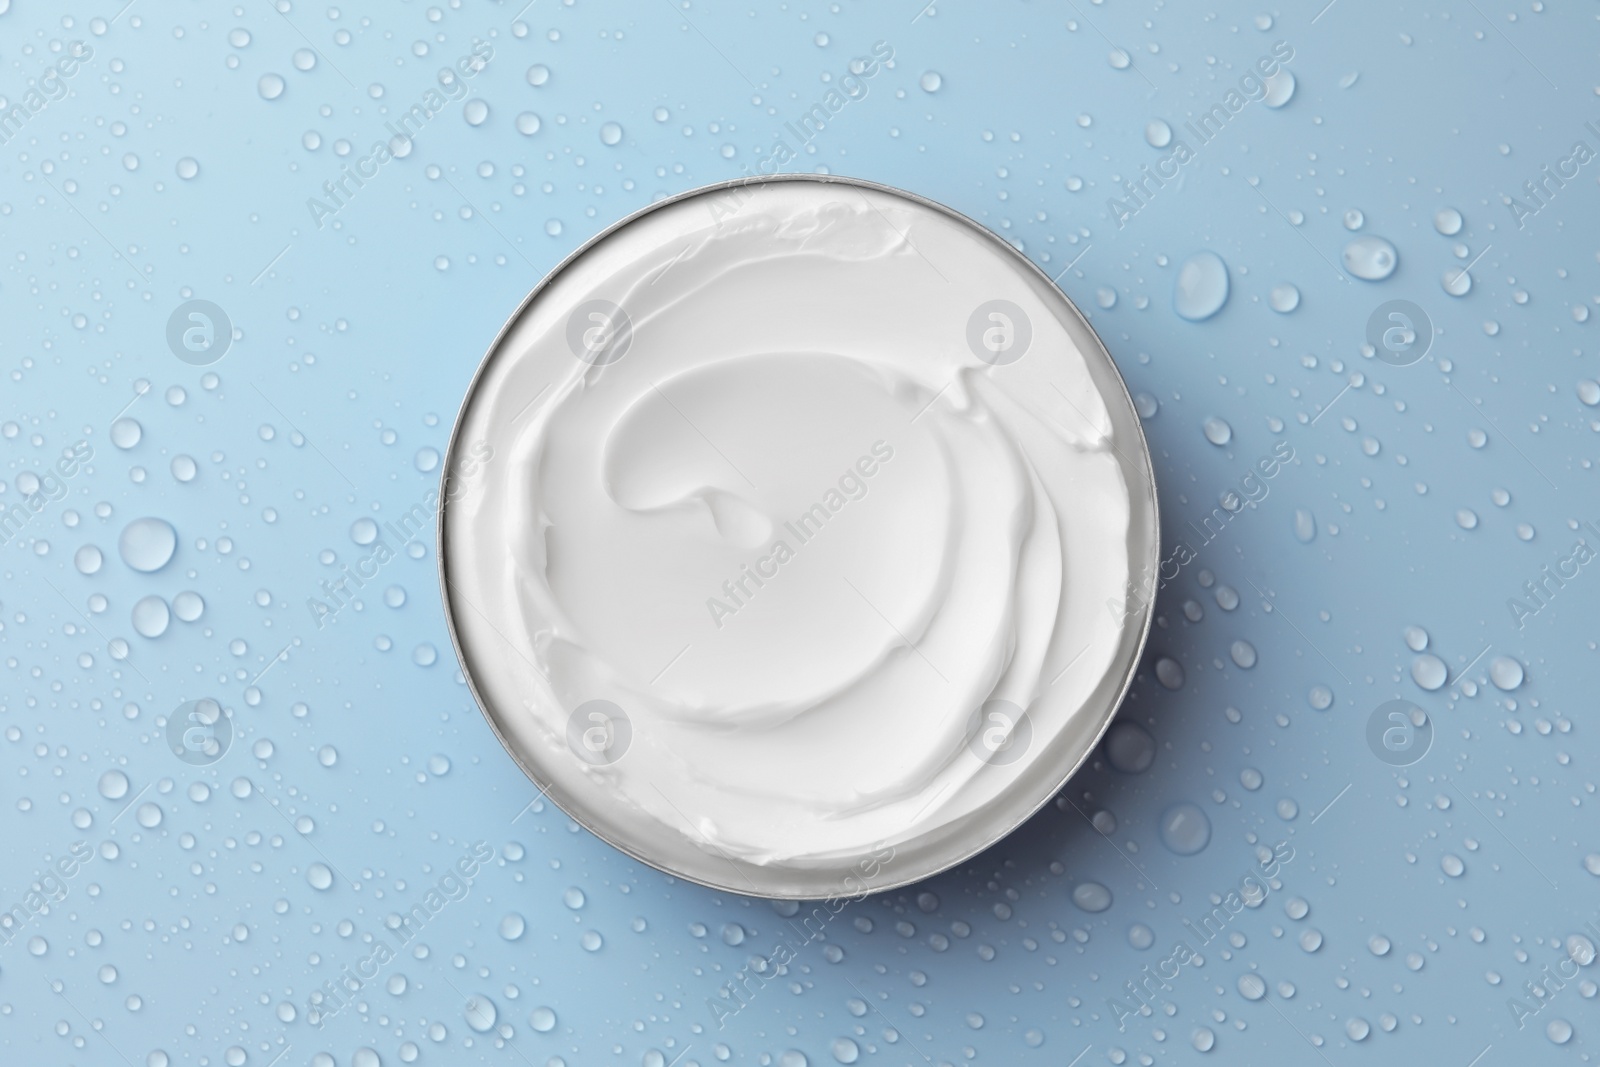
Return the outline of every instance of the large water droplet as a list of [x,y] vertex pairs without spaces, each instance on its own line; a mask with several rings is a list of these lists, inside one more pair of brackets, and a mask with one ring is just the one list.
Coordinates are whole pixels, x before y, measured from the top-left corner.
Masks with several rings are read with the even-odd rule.
[[1380,281],[1390,276],[1398,264],[1398,253],[1394,246],[1386,239],[1373,235],[1363,235],[1355,238],[1346,244],[1342,252],[1343,263],[1348,272],[1358,278],[1371,281]]
[[103,797],[110,800],[120,799],[127,794],[130,787],[129,780],[124,772],[114,769],[103,772],[98,783],[98,790]]
[[600,141],[607,146],[614,146],[620,143],[623,138],[624,132],[622,126],[615,122],[607,122],[600,127]]
[[1223,446],[1229,443],[1232,433],[1230,424],[1220,417],[1210,416],[1203,421],[1203,434],[1212,445]]
[[1229,279],[1226,263],[1214,252],[1202,251],[1191,256],[1180,266],[1176,280],[1173,301],[1174,310],[1181,317],[1190,321],[1201,321],[1214,315],[1226,302],[1229,291]]
[[1412,661],[1411,674],[1415,683],[1425,690],[1434,691],[1443,686],[1447,678],[1448,671],[1443,661],[1431,653],[1422,653]]
[[1123,773],[1142,773],[1152,765],[1156,752],[1156,743],[1152,735],[1139,724],[1123,720],[1114,723],[1105,735],[1104,748],[1107,761],[1112,768]]
[[166,520],[154,517],[144,517],[132,521],[123,530],[119,539],[119,552],[124,562],[134,570],[148,573],[159,570],[171,560],[177,545],[176,531]]
[[1309,509],[1299,508],[1295,510],[1293,521],[1293,531],[1296,539],[1302,543],[1311,543],[1317,535],[1317,527],[1314,515]]
[[1203,850],[1209,842],[1211,834],[1209,819],[1199,807],[1191,803],[1183,802],[1172,806],[1163,814],[1160,824],[1160,834],[1163,844],[1174,853],[1180,855],[1193,855]]
[[331,869],[325,863],[317,862],[310,865],[307,872],[307,881],[311,887],[320,891],[325,891],[332,887],[334,879]]
[[1272,288],[1269,294],[1269,306],[1276,312],[1286,314],[1295,310],[1299,304],[1301,295],[1297,287],[1289,283],[1282,283]]
[[269,72],[261,76],[258,82],[258,91],[261,97],[266,100],[275,100],[282,96],[286,87],[285,81],[281,75]]
[[498,1016],[497,1008],[493,1001],[483,995],[476,995],[469,998],[464,1009],[464,1017],[468,1025],[477,1032],[486,1032],[493,1028]]
[[1159,657],[1155,665],[1155,672],[1158,682],[1164,687],[1170,690],[1178,690],[1183,686],[1185,679],[1185,674],[1181,665],[1169,657]]
[[170,613],[166,601],[158,595],[149,595],[136,602],[131,613],[131,622],[136,632],[147,638],[158,638],[167,631],[170,621]]
[[1103,885],[1095,882],[1083,882],[1074,888],[1072,895],[1074,904],[1084,911],[1091,913],[1103,912],[1111,906],[1113,900],[1111,891]]
[[1490,662],[1489,673],[1491,682],[1502,691],[1510,691],[1519,688],[1524,679],[1523,666],[1516,660],[1507,656],[1497,656]]
[[110,431],[111,440],[116,447],[123,450],[127,450],[136,446],[142,438],[142,426],[137,420],[130,417],[124,417],[116,420],[111,424]]
[[1276,109],[1285,106],[1292,98],[1296,88],[1296,80],[1293,74],[1285,68],[1280,68],[1279,71],[1265,80],[1266,91],[1263,101],[1267,107]]
[[1438,233],[1447,236],[1453,236],[1459,233],[1462,228],[1464,220],[1460,212],[1452,208],[1445,208],[1438,211],[1434,217],[1434,224]]

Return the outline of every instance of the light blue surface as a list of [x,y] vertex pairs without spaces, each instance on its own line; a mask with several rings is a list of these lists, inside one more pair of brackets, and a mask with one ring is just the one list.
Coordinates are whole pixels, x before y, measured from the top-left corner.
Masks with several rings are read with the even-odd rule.
[[[1596,966],[1538,999],[1526,987],[1600,928],[1600,829],[1585,718],[1594,709],[1600,566],[1585,566],[1520,626],[1506,603],[1600,527],[1596,435],[1597,159],[1522,221],[1504,201],[1584,143],[1600,152],[1593,5],[1313,3],[1274,11],[1115,3],[677,4],[491,3],[107,3],[100,8],[0,0],[0,89],[9,111],[73,39],[93,51],[0,149],[1,507],[22,503],[36,473],[83,439],[94,455],[0,552],[4,903],[25,909],[0,951],[0,1061],[9,1064],[708,1064],[947,1063],[1526,1064],[1593,1060]],[[540,276],[589,236],[656,197],[744,173],[879,40],[896,58],[830,120],[798,164],[889,183],[950,204],[1017,243],[1087,311],[1147,412],[1168,552],[1183,538],[1199,552],[1162,591],[1146,660],[1119,719],[1121,773],[1099,759],[1025,828],[959,871],[849,908],[719,1029],[708,999],[792,929],[772,906],[672,881],[598,843],[537,796],[482,722],[448,651],[429,536],[320,630],[305,602],[366,551],[355,538],[425,498],[467,381],[500,325]],[[480,126],[456,100],[319,227],[308,204],[479,40],[493,48],[467,99],[489,104]],[[343,1009],[313,1028],[305,1005],[482,840],[494,856]],[[1293,851],[1261,907],[1244,911],[1120,1029],[1114,1005],[1205,913],[1281,841]],[[1282,40],[1297,86],[1284,107],[1248,102],[1202,147],[1185,129]],[[167,349],[167,317],[190,296],[224,307],[240,336],[214,366],[188,366]],[[167,715],[208,695],[230,708],[238,735],[219,763],[190,766],[167,747]],[[1399,298],[1421,306],[1437,331],[1426,359],[1400,367],[1362,353],[1369,315]],[[1421,762],[1394,769],[1367,747],[1368,717],[1396,697],[1425,710],[1435,737]],[[1153,119],[1165,120],[1195,156],[1120,225],[1106,206],[1121,181],[1175,152],[1146,142]],[[1219,314],[1193,323],[1173,311],[1179,265],[1204,249],[1226,262],[1230,293]],[[177,554],[153,574],[126,565],[118,536],[141,515],[172,523]],[[1340,253],[1362,234],[1393,242],[1400,265],[1381,283],[1349,277]],[[136,601],[203,596],[204,614],[150,639],[135,631]],[[94,856],[47,886],[60,900],[29,915],[29,889],[78,844]],[[1228,490],[1254,498],[1206,544],[1194,530]],[[1243,480],[1277,446],[1295,457],[1264,482]],[[127,450],[112,441],[122,411],[143,431]],[[1268,293],[1294,284],[1299,307],[1275,313]],[[1466,219],[1451,238],[1433,220],[1447,207]],[[102,553],[96,574],[74,565],[83,545]]]

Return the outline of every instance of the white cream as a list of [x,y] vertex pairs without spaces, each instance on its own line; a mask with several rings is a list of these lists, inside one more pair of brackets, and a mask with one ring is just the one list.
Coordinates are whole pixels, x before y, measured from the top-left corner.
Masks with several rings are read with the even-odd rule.
[[[693,879],[770,896],[819,895],[866,854],[894,850],[878,881],[898,883],[958,861],[1011,828],[1061,784],[1107,723],[1144,637],[1145,611],[1128,584],[1155,563],[1153,498],[1142,439],[1121,383],[1077,315],[1035,271],[964,220],[887,191],[813,181],[787,181],[699,195],[654,210],[611,233],[561,270],[508,327],[474,385],[455,440],[488,443],[496,458],[444,514],[442,546],[451,616],[471,681],[503,738],[539,783],[587,826],[632,854]],[[985,761],[1006,720],[977,715],[1026,707],[1016,745]],[[608,727],[618,759],[576,757],[585,729],[592,748],[605,745],[608,704],[624,709],[628,721]],[[991,319],[978,306],[998,299],[1023,312]]]

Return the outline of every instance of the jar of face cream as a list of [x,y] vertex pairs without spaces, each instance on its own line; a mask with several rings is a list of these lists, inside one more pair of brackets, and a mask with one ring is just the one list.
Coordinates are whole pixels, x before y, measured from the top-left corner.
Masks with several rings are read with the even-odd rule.
[[1159,535],[1151,464],[1137,415],[1115,366],[1082,316],[1038,268],[991,232],[941,205],[864,181],[800,174],[709,187],[653,204],[591,240],[534,289],[500,334],[472,382],[452,437],[438,525],[443,597],[458,656],[484,716],[527,775],[575,820],[631,856],[674,875],[736,893],[791,899],[852,896],[913,882],[964,860],[1005,835],[1052,797],[1093,749],[1129,683],[1149,626]]

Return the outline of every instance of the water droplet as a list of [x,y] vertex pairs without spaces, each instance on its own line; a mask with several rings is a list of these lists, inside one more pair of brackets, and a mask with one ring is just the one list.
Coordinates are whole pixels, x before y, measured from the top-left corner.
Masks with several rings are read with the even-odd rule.
[[480,98],[473,98],[464,105],[463,116],[468,125],[474,127],[482,126],[490,116],[490,107],[488,103]]
[[1155,665],[1155,672],[1157,679],[1162,686],[1170,690],[1178,690],[1183,686],[1185,679],[1185,674],[1181,665],[1169,657],[1159,657]]
[[1298,307],[1301,295],[1297,287],[1289,283],[1282,283],[1272,288],[1269,294],[1269,305],[1274,311],[1284,314],[1292,312]]
[[266,100],[275,100],[282,96],[287,86],[282,76],[275,73],[266,73],[261,76],[258,82],[258,91],[261,97]]
[[136,813],[136,818],[140,826],[149,829],[159,826],[163,820],[164,814],[160,806],[152,802],[146,802],[138,806]]
[[519,133],[525,136],[531,136],[535,134],[541,129],[542,123],[540,116],[532,112],[522,112],[515,118],[515,127]]
[[1157,748],[1155,740],[1145,728],[1134,722],[1122,720],[1114,723],[1107,732],[1104,742],[1104,750],[1108,764],[1117,771],[1131,774],[1145,772],[1153,763]]
[[1237,982],[1238,991],[1246,1000],[1259,1001],[1266,995],[1266,983],[1257,973],[1247,973],[1240,976]]
[[1343,223],[1347,230],[1354,231],[1360,230],[1365,221],[1364,213],[1358,209],[1352,208],[1345,212],[1343,218]]
[[1441,858],[1440,864],[1443,871],[1446,875],[1453,878],[1460,877],[1464,874],[1465,866],[1461,858],[1451,853],[1446,853]]
[[1293,74],[1285,68],[1280,68],[1278,72],[1265,79],[1266,92],[1263,101],[1267,107],[1275,109],[1285,106],[1293,97],[1296,87],[1296,80]]
[[170,469],[173,476],[179,483],[189,483],[197,476],[198,468],[194,459],[186,454],[180,454],[173,457],[170,464]]
[[942,88],[942,75],[935,71],[930,70],[922,75],[919,81],[921,88],[928,93],[936,93]]
[[135,419],[128,417],[124,417],[116,420],[111,424],[110,431],[111,440],[116,447],[123,450],[131,449],[137,445],[142,437],[142,425]]
[[1180,266],[1176,280],[1173,301],[1174,310],[1181,317],[1190,321],[1202,321],[1217,313],[1226,302],[1229,291],[1229,279],[1227,267],[1223,260],[1213,252],[1203,251],[1191,256]]
[[623,127],[615,122],[607,122],[602,125],[600,131],[600,141],[607,146],[614,146],[620,143],[623,138],[624,132]]
[[1317,929],[1307,929],[1300,935],[1299,942],[1301,949],[1308,953],[1316,953],[1323,945],[1323,935]]
[[1489,664],[1490,681],[1501,691],[1509,691],[1517,689],[1524,681],[1524,672],[1521,664],[1516,660],[1507,656],[1496,656]]
[[1374,934],[1368,941],[1369,951],[1375,956],[1382,957],[1387,955],[1392,947],[1390,939],[1380,934]]
[[513,912],[503,917],[499,925],[500,936],[507,941],[516,941],[522,937],[526,929],[525,919],[520,914]]
[[103,563],[103,554],[97,546],[91,544],[87,544],[80,547],[74,555],[74,565],[79,572],[85,575],[92,575],[98,573]]
[[1293,522],[1293,529],[1294,535],[1299,542],[1309,544],[1314,540],[1317,534],[1317,525],[1314,515],[1310,510],[1303,508],[1297,508],[1294,513]]
[[98,792],[105,798],[109,800],[118,800],[126,795],[130,787],[129,780],[124,772],[113,769],[103,773],[98,782]]
[[191,591],[179,592],[172,600],[172,613],[181,621],[188,623],[196,622],[204,613],[205,605],[203,598],[198,593]]
[[1427,649],[1429,642],[1429,636],[1423,628],[1416,626],[1407,626],[1404,631],[1404,639],[1407,646],[1412,652],[1421,652]]
[[469,998],[464,1008],[464,1017],[468,1025],[475,1031],[482,1033],[491,1030],[497,1021],[498,1013],[497,1008],[493,1001],[483,995],[476,995]]
[[585,906],[586,898],[582,890],[576,887],[570,887],[563,893],[563,902],[569,909],[578,910]]
[[330,889],[333,883],[333,873],[325,863],[317,862],[310,865],[307,874],[307,882],[313,888],[323,892]]
[[1110,889],[1096,882],[1083,882],[1075,887],[1072,894],[1073,903],[1085,912],[1094,913],[1103,912],[1111,906],[1113,898]]
[[737,946],[743,943],[746,937],[746,931],[740,923],[727,923],[722,927],[721,938],[726,945]]
[[1145,128],[1145,138],[1148,144],[1156,148],[1163,148],[1169,145],[1172,140],[1173,132],[1169,124],[1160,119],[1152,119]]
[[1216,1042],[1216,1035],[1210,1028],[1202,1026],[1195,1029],[1191,1038],[1191,1042],[1194,1048],[1202,1053],[1211,1051],[1214,1047]]
[[1197,854],[1208,845],[1211,834],[1211,826],[1208,818],[1200,808],[1192,803],[1182,802],[1169,807],[1162,816],[1159,829],[1163,844],[1175,854],[1185,856]]
[[1210,443],[1217,446],[1224,446],[1231,440],[1232,432],[1230,424],[1220,417],[1210,416],[1203,421],[1203,434]]
[[1435,213],[1434,224],[1438,233],[1447,236],[1454,236],[1459,233],[1462,228],[1464,220],[1460,212],[1452,208],[1444,208]]
[[1472,277],[1466,269],[1453,267],[1445,271],[1441,278],[1441,285],[1448,294],[1455,297],[1462,297],[1468,294],[1472,287]]
[[1600,405],[1600,380],[1580,380],[1577,385],[1577,394],[1581,402],[1587,406],[1595,406]]
[[1150,927],[1142,923],[1134,923],[1128,929],[1127,936],[1130,946],[1141,951],[1149,949],[1154,943],[1154,932]]
[[1417,685],[1427,691],[1435,691],[1444,685],[1448,674],[1447,667],[1440,658],[1430,653],[1424,653],[1415,657],[1411,666],[1411,675]]
[[134,630],[142,636],[153,639],[165,634],[170,622],[170,613],[168,605],[164,599],[158,595],[149,595],[136,602],[131,613],[131,620]]
[[534,64],[527,69],[526,79],[529,84],[536,87],[542,86],[548,82],[551,75],[550,68],[543,64]]
[[548,1032],[554,1028],[557,1022],[557,1016],[554,1010],[546,1006],[534,1008],[530,1016],[530,1024],[535,1031],[542,1033]]
[[1256,665],[1258,658],[1256,649],[1249,642],[1242,640],[1235,640],[1230,647],[1230,656],[1235,664],[1243,669],[1251,669]]
[[177,163],[175,169],[178,176],[183,180],[192,180],[198,176],[200,169],[198,161],[191,157],[183,157]]
[[1241,770],[1239,777],[1241,785],[1249,791],[1258,791],[1264,783],[1264,777],[1260,771],[1254,768],[1248,767]]
[[1111,67],[1118,70],[1127,69],[1131,63],[1131,57],[1128,52],[1122,49],[1113,47],[1108,56],[1108,61]]
[[859,1047],[853,1039],[846,1037],[839,1037],[834,1040],[831,1046],[831,1051],[836,1061],[841,1064],[853,1064],[858,1061],[860,1053]]
[[589,952],[596,952],[603,946],[604,942],[602,935],[595,931],[591,930],[585,932],[580,938],[580,944],[582,948]]
[[1347,1036],[1352,1040],[1358,1042],[1365,1040],[1370,1035],[1370,1025],[1363,1019],[1356,1016],[1346,1021],[1345,1028]]
[[1398,264],[1398,252],[1391,243],[1383,238],[1373,235],[1363,235],[1355,238],[1346,244],[1342,252],[1343,263],[1347,271],[1354,276],[1363,280],[1378,281],[1385,279],[1392,274]]
[[1558,1045],[1564,1045],[1572,1038],[1574,1031],[1570,1023],[1560,1018],[1552,1018],[1546,1026],[1546,1035],[1549,1040]]
[[370,518],[363,517],[352,523],[350,530],[350,537],[355,544],[362,546],[370,545],[376,541],[379,530],[376,522]]
[[134,570],[147,573],[159,570],[170,561],[176,549],[177,541],[176,531],[168,521],[154,517],[144,517],[132,521],[123,530],[119,539],[119,552],[124,562]]

